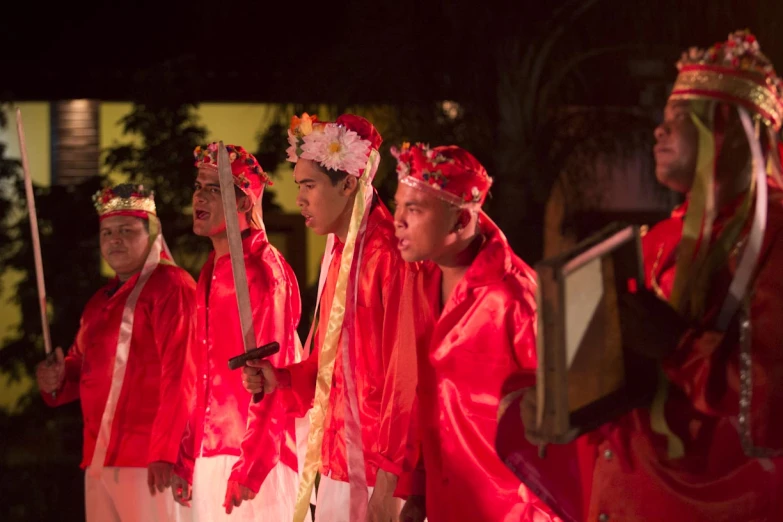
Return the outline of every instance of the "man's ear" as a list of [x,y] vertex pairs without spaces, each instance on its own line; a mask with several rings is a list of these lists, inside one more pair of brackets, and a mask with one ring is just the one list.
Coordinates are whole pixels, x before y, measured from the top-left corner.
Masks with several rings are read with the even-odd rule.
[[471,220],[471,212],[466,209],[458,209],[456,222],[454,227],[454,231],[459,233],[463,230],[470,224]]
[[252,206],[251,198],[245,194],[242,198],[237,201],[237,210],[241,213],[245,213],[251,210]]
[[342,191],[345,196],[349,196],[354,193],[358,185],[358,178],[355,176],[349,174],[341,181]]

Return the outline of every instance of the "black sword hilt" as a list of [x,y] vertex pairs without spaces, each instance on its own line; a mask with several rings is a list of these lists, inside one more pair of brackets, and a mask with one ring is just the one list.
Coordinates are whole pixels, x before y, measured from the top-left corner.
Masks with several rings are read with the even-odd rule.
[[[234,370],[246,366],[246,363],[251,360],[258,360],[266,358],[274,354],[279,352],[280,347],[278,342],[272,342],[244,353],[240,355],[233,357],[228,360],[228,365],[230,370]],[[264,392],[263,391],[253,394],[253,402],[257,403],[264,398]]]

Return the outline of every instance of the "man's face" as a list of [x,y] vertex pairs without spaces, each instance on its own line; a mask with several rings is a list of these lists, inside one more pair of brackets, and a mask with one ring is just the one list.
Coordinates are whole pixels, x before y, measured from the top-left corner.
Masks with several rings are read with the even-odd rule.
[[351,202],[351,197],[355,190],[345,186],[350,184],[348,179],[341,180],[334,186],[329,177],[311,160],[298,159],[294,171],[294,177],[298,187],[298,193],[296,201],[305,219],[305,224],[319,235],[326,235],[330,233],[335,233],[339,230],[341,221],[345,218],[346,208]]
[[395,234],[398,240],[398,247],[404,260],[410,262],[426,260],[438,261],[455,241],[456,237],[453,233],[457,222],[459,209],[437,198],[403,183],[399,183],[395,197],[396,208],[394,213],[395,227]]
[[[193,230],[196,235],[204,237],[211,237],[225,232],[226,226],[218,174],[217,170],[208,168],[199,168],[194,187],[194,191],[192,200],[193,208]],[[244,196],[238,196],[237,201],[238,207],[242,206]]]
[[121,216],[109,216],[101,221],[99,234],[101,255],[122,280],[142,269],[151,246],[149,233],[142,219],[131,216]]
[[656,165],[656,176],[659,182],[671,189],[680,192],[688,192],[692,185],[695,174],[698,150],[698,131],[690,116],[690,104],[685,101],[669,101],[664,110],[664,121],[655,129],[654,134],[656,142],[654,153]]

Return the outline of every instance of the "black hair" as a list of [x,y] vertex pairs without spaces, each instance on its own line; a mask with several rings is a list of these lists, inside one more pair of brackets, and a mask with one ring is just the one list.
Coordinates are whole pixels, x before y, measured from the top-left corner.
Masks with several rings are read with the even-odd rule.
[[312,162],[316,167],[320,171],[326,175],[330,180],[332,186],[336,186],[336,185],[344,180],[348,175],[347,171],[341,170],[336,170],[328,169],[324,167],[317,162]]

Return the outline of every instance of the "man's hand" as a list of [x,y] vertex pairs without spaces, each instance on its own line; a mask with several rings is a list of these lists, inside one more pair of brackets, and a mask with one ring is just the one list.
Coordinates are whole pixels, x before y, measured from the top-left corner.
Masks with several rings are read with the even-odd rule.
[[245,389],[249,392],[253,394],[263,391],[266,395],[275,391],[279,385],[277,371],[266,359],[249,360],[243,370],[242,378]]
[[148,465],[148,485],[151,496],[154,496],[156,491],[162,492],[170,485],[172,476],[172,464],[164,461],[156,461]]
[[396,488],[398,477],[392,473],[379,469],[377,473],[376,483],[368,504],[367,517],[368,522],[397,522],[398,518],[397,507],[397,502],[393,495]]
[[253,491],[233,480],[229,480],[227,486],[225,497],[224,506],[227,514],[231,514],[234,508],[235,507],[239,507],[243,501],[254,499],[256,495]]
[[621,323],[624,337],[629,338],[629,344],[635,352],[652,359],[659,360],[664,358],[673,352],[677,347],[688,326],[687,322],[665,301],[646,289],[640,289],[635,293],[622,294],[618,302]]
[[48,357],[37,365],[36,370],[36,377],[39,388],[42,392],[49,394],[58,390],[62,384],[64,378],[65,372],[64,355],[61,347],[57,347],[52,356]]
[[190,484],[184,479],[176,474],[172,474],[171,477],[170,483],[174,500],[181,505],[186,507],[190,507],[190,502],[192,495]]
[[426,517],[425,502],[424,496],[418,495],[412,495],[407,500],[400,514],[400,522],[424,522]]

